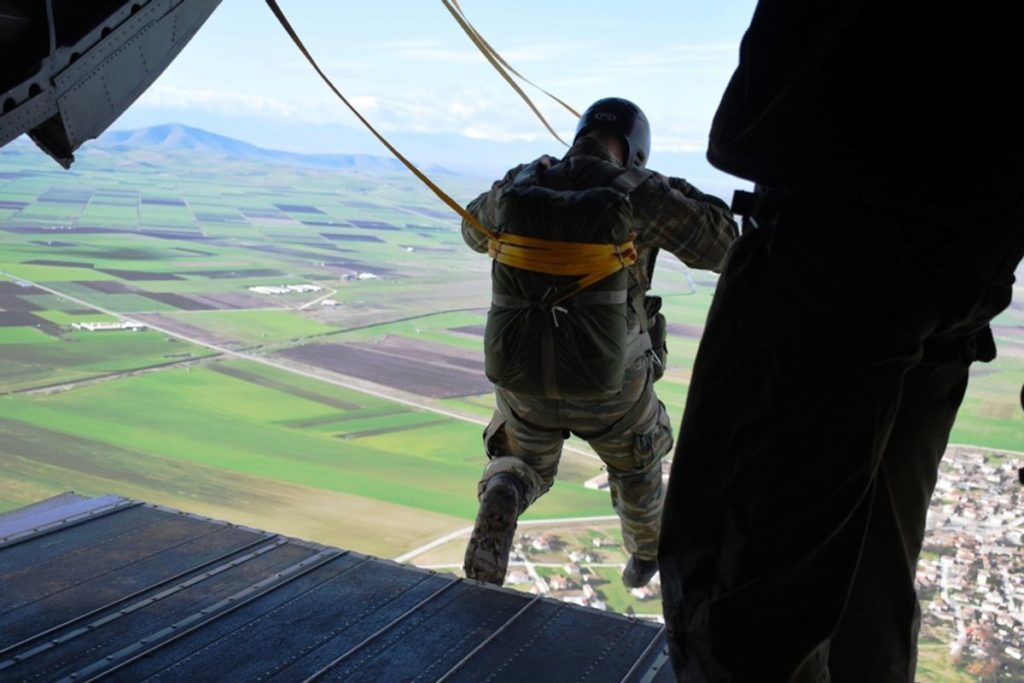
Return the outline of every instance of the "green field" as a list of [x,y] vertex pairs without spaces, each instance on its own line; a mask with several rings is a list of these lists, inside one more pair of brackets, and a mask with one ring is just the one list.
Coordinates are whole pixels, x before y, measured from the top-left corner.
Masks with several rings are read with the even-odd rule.
[[948,644],[930,640],[922,640],[919,644],[917,679],[920,683],[974,683],[980,679],[955,667],[951,660]]
[[[18,485],[4,488],[3,508],[14,507],[26,495],[56,483],[55,488],[77,488],[80,493],[97,494],[109,489],[179,507],[231,505],[212,482],[239,474],[256,482],[246,507],[258,508],[260,492],[282,484],[344,496],[363,515],[418,525],[414,510],[423,512],[425,521],[451,517],[453,525],[464,525],[476,514],[475,486],[481,467],[478,426],[428,413],[398,408],[392,403],[242,361],[222,362],[130,377],[48,394],[24,394],[1,397],[0,454],[6,479],[17,479]],[[609,514],[608,496],[564,479],[531,513],[531,517]],[[339,520],[339,528],[322,539],[392,555],[405,548],[382,543],[388,532],[370,538],[354,537],[344,529],[345,508],[316,512],[316,526]],[[300,526],[299,536],[309,536],[299,521],[276,510],[261,519],[263,526]],[[342,417],[335,425],[294,426]],[[251,381],[217,371],[222,364],[229,372],[253,376]],[[365,438],[351,435],[370,429],[380,432]],[[402,539],[418,538],[415,525]]]
[[0,374],[0,384],[5,392],[9,392],[92,378],[98,376],[190,360],[210,355],[208,351],[153,332],[120,331],[95,333],[85,332],[67,332],[56,338],[25,328],[0,328],[0,339],[4,361]]
[[173,313],[169,317],[191,324],[198,325],[214,334],[222,336],[248,344],[264,344],[298,339],[336,332],[335,328],[304,316],[300,313],[288,310],[235,310],[233,311],[207,311],[187,313]]
[[[214,370],[239,366],[207,346],[270,353],[311,340],[366,345],[388,337],[480,357],[480,336],[462,331],[482,325],[488,296],[488,259],[464,250],[454,220],[438,218],[436,203],[404,176],[379,177],[292,167],[258,169],[243,162],[166,155],[158,166],[140,167],[137,160],[155,161],[147,151],[134,158],[83,154],[73,175],[58,170],[44,158],[6,150],[0,154],[0,168],[14,172],[0,183],[3,198],[26,205],[0,213],[0,280],[26,322],[0,326],[4,362],[0,375],[6,421],[46,429],[54,453],[64,453],[61,435],[189,463],[468,519],[473,512],[472,485],[480,467],[479,422],[488,418],[494,402],[488,393],[423,402],[467,416],[464,422],[274,370],[287,379],[253,385],[253,377],[272,371],[250,362],[247,380]],[[669,320],[684,332],[670,335],[669,368],[658,392],[676,422],[682,411],[699,334],[713,292],[714,278],[664,258],[654,281]],[[952,440],[1024,451],[1024,418],[1016,408],[1016,379],[1024,368],[1020,337],[1010,333],[1010,353],[976,373]],[[536,515],[606,514],[607,501],[578,486],[596,471],[593,462],[573,455],[563,465],[559,489],[536,508]],[[73,331],[72,323],[114,321],[118,312],[175,333]],[[343,391],[358,410],[340,410],[294,395],[295,383],[317,385],[301,391]],[[320,285],[318,293],[255,295],[249,286],[304,283]],[[50,190],[72,191],[82,202],[57,204],[44,200]],[[8,486],[0,504],[9,507],[32,499]],[[468,194],[487,183],[455,177],[455,190]],[[1002,334],[1020,327],[1024,314],[1010,310]],[[78,487],[73,471],[46,491]],[[18,278],[56,291],[17,289],[10,284]],[[329,293],[337,306],[302,306]],[[47,387],[54,391],[12,394]],[[378,279],[358,280],[367,271]]]
[[[415,394],[388,385],[383,375],[366,379],[285,359],[285,353],[309,343],[337,345],[329,348],[391,349],[398,358],[420,362],[420,354],[437,355],[453,371],[483,359],[480,334],[489,300],[489,259],[464,248],[455,220],[407,176],[280,166],[179,153],[143,151],[114,157],[83,150],[71,174],[16,143],[0,151],[0,476],[0,512],[67,490],[88,494],[112,492],[378,555],[396,556],[470,523],[476,511],[475,486],[484,462],[479,435],[494,406],[488,390],[457,395]],[[1024,308],[1017,306],[995,321],[1000,358],[973,368],[970,388],[951,437],[955,442],[1024,452],[1024,418],[1017,401],[1024,370]],[[677,427],[715,280],[713,274],[693,273],[664,255],[654,282],[670,324],[668,371],[657,389]],[[582,487],[601,467],[595,459],[567,452],[555,488],[528,512],[528,519],[612,515],[607,493]],[[943,643],[923,643],[920,681],[974,681],[954,671]],[[600,589],[612,609],[656,612],[624,592],[614,569],[601,570]],[[124,317],[152,327],[144,331],[84,331],[73,324],[117,321]],[[451,175],[444,182],[462,201],[488,186],[489,181]],[[316,284],[316,292],[259,295],[250,286]],[[50,191],[71,192],[82,201],[53,201]],[[337,305],[314,302],[327,294]]]

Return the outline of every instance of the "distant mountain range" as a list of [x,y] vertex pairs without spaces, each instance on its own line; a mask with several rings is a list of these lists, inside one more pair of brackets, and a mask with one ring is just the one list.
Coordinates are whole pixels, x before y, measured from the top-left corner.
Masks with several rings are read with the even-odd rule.
[[[353,168],[347,165],[361,159],[365,169],[376,168],[387,172],[401,168],[377,140],[364,129],[335,124],[317,124],[256,118],[222,113],[169,110],[131,109],[115,125],[126,129],[105,134],[100,140],[125,140],[126,134],[135,134],[134,129],[158,131],[178,127],[200,139],[207,135],[241,145],[251,154],[274,154],[255,158],[339,168]],[[482,179],[486,188],[491,180],[501,177],[509,168],[544,154],[559,155],[566,149],[549,137],[531,141],[501,141],[450,133],[387,132],[390,141],[409,158],[431,172],[447,171]],[[725,175],[710,166],[701,152],[670,152],[658,149],[656,138],[651,160],[652,168],[664,174],[685,178],[702,190],[728,199],[736,187],[749,187],[749,183]],[[178,124],[165,124],[169,117],[180,117]],[[230,134],[230,138],[206,131],[217,131]]]
[[[335,125],[286,125],[278,123],[259,125],[251,121],[226,119],[209,121],[241,137],[259,141],[260,145],[179,123],[166,123],[133,129],[109,130],[96,140],[90,141],[80,150],[79,155],[88,155],[91,149],[113,154],[141,150],[172,154],[182,153],[209,154],[224,158],[373,173],[406,173],[404,166],[393,157],[368,152],[384,148],[366,132]],[[480,179],[482,189],[516,164],[531,160],[545,153],[558,156],[564,149],[547,141],[511,142],[477,139],[454,134],[398,133],[390,136],[392,143],[430,175],[455,174]],[[661,173],[685,178],[702,190],[729,199],[735,187],[749,187],[749,183],[725,175],[710,166],[700,153],[656,152],[651,166]],[[23,137],[4,148],[5,153],[19,153],[34,146]],[[316,153],[305,150],[318,149],[350,149],[352,153]],[[277,145],[291,147],[297,151],[275,149]]]
[[[89,147],[112,152],[125,152],[143,149],[156,150],[164,152],[192,152],[232,159],[349,170],[356,170],[371,173],[394,172],[404,172],[406,167],[394,158],[364,154],[309,154],[267,149],[243,141],[204,130],[175,123],[170,123],[133,130],[109,130],[82,150],[87,153]],[[435,173],[451,172],[437,165],[431,165],[423,169]]]

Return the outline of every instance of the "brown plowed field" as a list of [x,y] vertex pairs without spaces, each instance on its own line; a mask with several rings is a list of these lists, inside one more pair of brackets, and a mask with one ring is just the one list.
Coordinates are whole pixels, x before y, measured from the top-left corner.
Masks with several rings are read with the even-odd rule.
[[667,328],[668,332],[672,334],[684,337],[698,339],[702,336],[704,328],[700,326],[682,323],[668,323]]
[[423,341],[395,335],[387,335],[374,342],[370,347],[379,351],[385,351],[401,356],[435,364],[448,365],[456,369],[467,370],[480,374],[484,373],[484,362],[482,350],[469,350],[449,345]]
[[233,347],[237,345],[237,341],[217,334],[206,329],[157,313],[133,313],[132,318],[146,324],[154,325],[192,340],[217,346]]
[[188,311],[211,310],[217,310],[217,306],[188,296],[174,293],[140,292],[141,296],[173,306],[181,310]]
[[494,388],[483,374],[482,362],[477,361],[475,368],[470,368],[471,359],[461,358],[457,364],[448,353],[449,347],[440,352],[434,344],[428,353],[421,342],[411,343],[395,343],[384,345],[326,344],[321,342],[279,351],[280,355],[309,365],[394,388],[433,398],[448,398],[488,393]]
[[288,308],[285,304],[263,295],[233,292],[220,292],[216,293],[190,294],[188,299],[216,310],[240,310],[274,308]]
[[106,294],[114,294],[137,293],[142,290],[119,281],[74,281],[75,285],[83,286],[98,292]]

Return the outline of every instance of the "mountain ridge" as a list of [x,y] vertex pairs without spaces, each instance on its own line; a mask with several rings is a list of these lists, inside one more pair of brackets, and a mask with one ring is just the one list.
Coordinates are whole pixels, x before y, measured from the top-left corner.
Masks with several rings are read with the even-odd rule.
[[[206,130],[178,123],[167,123],[147,127],[127,130],[109,130],[90,144],[93,148],[115,153],[143,149],[159,150],[165,152],[192,152],[220,155],[229,159],[259,161],[344,170],[353,170],[373,173],[402,172],[406,170],[402,163],[393,158],[368,154],[322,154],[293,152],[266,148]],[[429,165],[422,169],[434,173],[454,173],[438,165]]]

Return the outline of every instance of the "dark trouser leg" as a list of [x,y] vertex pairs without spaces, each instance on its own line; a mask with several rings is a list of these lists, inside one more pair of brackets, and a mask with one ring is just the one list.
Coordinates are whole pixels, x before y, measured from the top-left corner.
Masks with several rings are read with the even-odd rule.
[[900,402],[904,375],[920,360],[921,347],[918,330],[877,309],[874,302],[852,290],[857,282],[851,258],[845,272],[790,253],[785,259],[775,234],[757,232],[744,236],[734,250],[719,284],[694,371],[665,507],[660,555],[665,611],[677,674],[697,680],[809,680],[826,671],[827,639],[839,625],[868,523],[875,473]]
[[[920,549],[924,515],[949,427],[962,395],[965,365],[934,358],[936,343],[970,340],[1008,303],[1012,270],[1022,252],[1019,206],[1015,214],[993,217],[990,225],[948,234],[876,221],[852,210],[828,232],[810,229],[809,212],[770,231],[745,235],[733,250],[718,287],[695,367],[666,502],[660,551],[665,612],[675,668],[682,681],[827,681],[830,674],[849,680],[910,680],[916,613],[911,567]],[[886,634],[898,634],[896,645],[880,650],[862,644],[883,640]],[[878,611],[870,601],[893,600]],[[862,631],[881,627],[881,637]]]
[[881,683],[913,680],[916,667],[916,643],[921,613],[914,588],[917,561],[923,544],[927,511],[948,437],[967,385],[968,366],[973,355],[963,342],[927,345],[923,362],[906,376],[900,409],[884,454],[876,482],[871,518],[858,570],[838,631],[831,641],[828,666],[835,683],[873,681]]

